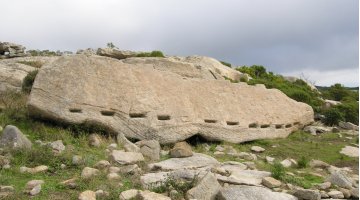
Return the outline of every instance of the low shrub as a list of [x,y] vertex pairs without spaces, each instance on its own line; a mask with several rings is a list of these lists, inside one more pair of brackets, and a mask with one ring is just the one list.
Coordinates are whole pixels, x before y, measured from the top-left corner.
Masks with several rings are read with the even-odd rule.
[[159,51],[155,50],[157,51],[147,52],[145,52],[137,54],[137,57],[165,57],[163,53],[164,52]]
[[38,72],[38,70],[34,70],[34,71],[28,73],[28,75],[24,78],[22,86],[22,91],[26,93],[30,93],[36,76]]
[[328,109],[328,110],[324,112],[325,119],[322,121],[327,125],[331,126],[335,125],[338,125],[339,122],[344,120],[344,118],[342,114],[338,109],[338,108],[333,107],[335,108]]
[[275,162],[271,168],[271,175],[273,178],[281,180],[285,175],[286,172],[284,167],[280,164],[282,163],[276,162]]
[[303,155],[300,159],[299,161],[298,159],[298,168],[306,168],[308,166],[309,162],[309,160],[304,156]]
[[232,65],[229,63],[224,61],[220,61],[220,63],[226,66],[231,68]]

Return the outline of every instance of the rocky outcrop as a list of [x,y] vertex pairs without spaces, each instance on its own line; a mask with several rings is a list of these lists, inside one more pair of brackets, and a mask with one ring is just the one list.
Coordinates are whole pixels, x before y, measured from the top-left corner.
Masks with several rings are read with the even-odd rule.
[[5,42],[0,42],[0,58],[8,58],[21,57],[26,56],[25,52],[25,48],[24,46],[13,43]]
[[242,185],[238,185],[240,186],[233,186],[225,187],[222,189],[218,198],[220,200],[267,200],[271,199],[282,200],[297,200],[297,198],[289,194],[281,193],[277,192],[273,192],[269,189],[261,187],[248,186]]
[[[97,55],[109,57],[119,59],[123,59],[133,57],[137,57],[135,56],[139,53],[136,52],[123,50],[120,50],[116,48],[99,48],[96,53]],[[81,51],[80,53],[82,53]]]
[[127,137],[142,140],[156,139],[161,143],[172,143],[184,140],[197,134],[209,140],[226,141],[235,143],[259,139],[285,137],[293,131],[313,121],[313,111],[311,107],[305,104],[294,101],[276,89],[266,89],[263,85],[251,86],[244,83],[234,83],[214,78],[222,76],[215,71],[209,71],[208,67],[180,61],[168,58],[131,58],[123,60],[117,60],[105,57],[93,56],[75,55],[61,57],[50,65],[42,67],[35,80],[28,104],[30,113],[39,117],[70,123],[82,123],[89,122],[103,126],[114,132],[121,133]]

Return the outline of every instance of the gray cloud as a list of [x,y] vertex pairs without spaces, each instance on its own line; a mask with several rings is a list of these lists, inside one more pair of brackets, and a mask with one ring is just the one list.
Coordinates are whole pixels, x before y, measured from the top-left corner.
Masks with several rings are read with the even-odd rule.
[[[260,64],[275,72],[295,75],[300,72],[309,73],[319,72],[324,76],[316,76],[316,83],[331,84],[337,82],[353,86],[358,85],[358,74],[352,73],[358,71],[359,43],[358,31],[359,21],[358,15],[359,9],[359,4],[357,0],[274,0],[270,1],[258,0],[247,1],[229,0],[220,1],[210,0],[187,0],[177,1],[155,0],[151,1],[129,0],[120,1],[114,0],[103,1],[99,0],[58,0],[54,1],[38,0],[29,1],[23,0],[2,1],[2,31],[0,31],[0,40],[17,42],[25,45],[30,49],[75,50],[90,47],[95,48],[100,47],[111,41],[121,49],[140,50],[150,50],[159,49],[170,55],[207,55],[239,65]],[[348,78],[336,76],[340,72],[348,73]]]

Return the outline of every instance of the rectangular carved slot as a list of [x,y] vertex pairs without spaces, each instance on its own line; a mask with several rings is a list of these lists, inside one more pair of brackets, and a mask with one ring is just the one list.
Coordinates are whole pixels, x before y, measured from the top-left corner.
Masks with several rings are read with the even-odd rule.
[[146,116],[146,114],[144,113],[129,113],[130,118],[145,118]]
[[209,119],[204,119],[204,122],[207,123],[217,123],[217,120]]
[[258,124],[256,123],[251,123],[250,125],[249,123],[249,128],[257,128],[258,126]]
[[261,128],[267,128],[271,126],[268,124],[264,124],[259,127]]
[[300,122],[294,122],[294,125],[300,125]]
[[113,111],[107,110],[103,110],[105,111],[101,111],[101,114],[104,116],[114,116],[115,112]]
[[283,125],[281,124],[276,124],[275,127],[277,129],[281,129]]
[[286,124],[286,126],[284,127],[289,128],[293,126],[290,124]]
[[82,109],[76,108],[71,108],[68,110],[72,113],[81,113],[82,111]]
[[157,116],[158,120],[170,120],[171,119],[170,115],[159,115]]
[[231,121],[226,121],[227,125],[232,126],[239,125],[239,122]]

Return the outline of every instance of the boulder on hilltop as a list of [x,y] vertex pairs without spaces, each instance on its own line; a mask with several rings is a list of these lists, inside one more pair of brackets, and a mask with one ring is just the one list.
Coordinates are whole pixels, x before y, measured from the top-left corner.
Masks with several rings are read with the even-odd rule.
[[[42,67],[39,72],[33,86],[28,103],[30,113],[37,116],[62,122],[79,124],[89,122],[103,126],[114,132],[123,134],[128,138],[143,140],[155,139],[162,143],[173,143],[184,140],[197,134],[208,140],[225,141],[236,143],[259,139],[285,137],[292,132],[313,121],[313,111],[311,107],[303,103],[297,102],[289,98],[277,89],[267,89],[262,85],[251,86],[244,83],[231,83],[223,78],[224,70],[208,63],[210,59],[205,57],[171,58],[131,58],[120,60],[99,56],[71,55],[73,56],[63,56],[51,63]],[[228,68],[226,73],[235,73],[233,69]]]

